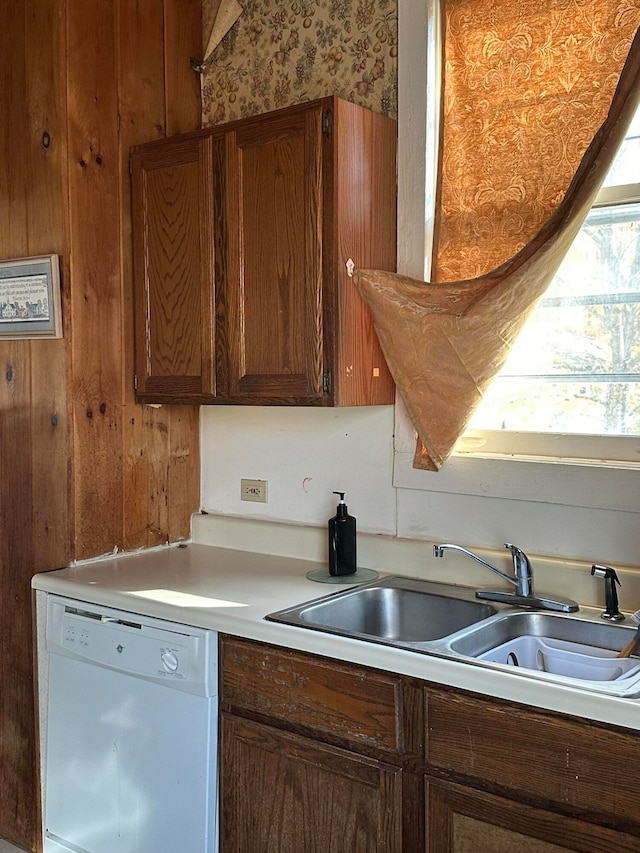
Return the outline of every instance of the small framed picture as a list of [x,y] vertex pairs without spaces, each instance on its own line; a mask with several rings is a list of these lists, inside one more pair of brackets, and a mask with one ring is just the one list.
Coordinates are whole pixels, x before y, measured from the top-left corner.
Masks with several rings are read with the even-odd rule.
[[59,267],[59,255],[47,255],[38,257],[13,259],[0,262],[0,339],[62,338],[62,330]]

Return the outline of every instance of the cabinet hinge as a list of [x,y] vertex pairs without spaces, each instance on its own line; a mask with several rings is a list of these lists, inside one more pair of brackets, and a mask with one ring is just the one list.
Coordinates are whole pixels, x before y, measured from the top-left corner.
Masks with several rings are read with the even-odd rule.
[[323,371],[323,393],[331,393],[332,383],[332,376],[331,371]]
[[138,379],[137,374],[134,374],[134,390],[137,391],[138,389]]
[[333,119],[332,113],[329,109],[322,112],[322,131],[323,135],[329,137],[332,135]]

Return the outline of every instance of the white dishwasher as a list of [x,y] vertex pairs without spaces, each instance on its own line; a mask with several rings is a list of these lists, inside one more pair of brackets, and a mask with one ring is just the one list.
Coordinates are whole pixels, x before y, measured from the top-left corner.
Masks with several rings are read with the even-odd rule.
[[44,853],[214,853],[217,849],[217,633],[50,595],[47,599],[46,646],[49,670],[44,757]]

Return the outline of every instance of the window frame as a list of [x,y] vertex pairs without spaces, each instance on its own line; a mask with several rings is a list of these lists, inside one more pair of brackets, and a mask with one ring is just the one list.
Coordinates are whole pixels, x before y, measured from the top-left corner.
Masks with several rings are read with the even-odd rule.
[[[640,434],[627,435],[547,432],[469,428],[458,441],[453,454],[476,456],[480,458],[514,458],[531,461],[564,462],[574,464],[640,467]],[[640,183],[602,187],[592,208],[607,208],[638,204],[640,200]]]

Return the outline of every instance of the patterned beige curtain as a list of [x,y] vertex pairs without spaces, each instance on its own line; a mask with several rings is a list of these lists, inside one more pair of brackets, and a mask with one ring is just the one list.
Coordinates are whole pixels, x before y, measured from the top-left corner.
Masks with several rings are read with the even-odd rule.
[[358,271],[353,278],[371,309],[383,350],[419,437],[414,467],[439,470],[467,425],[488,384],[503,365],[513,341],[550,282],[590,208],[640,100],[640,0],[514,0],[445,0],[446,21],[443,126],[438,211],[432,284],[376,271]]

